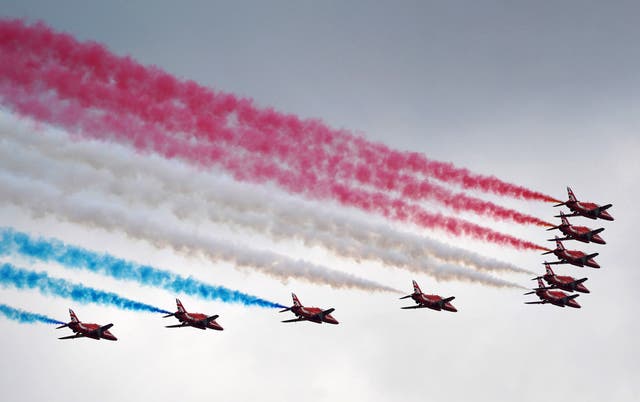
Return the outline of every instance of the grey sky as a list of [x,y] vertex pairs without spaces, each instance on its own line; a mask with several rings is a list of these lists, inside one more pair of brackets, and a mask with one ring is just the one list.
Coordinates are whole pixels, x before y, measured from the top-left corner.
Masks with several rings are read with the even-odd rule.
[[[632,401],[640,398],[640,378],[636,287],[640,280],[635,252],[640,173],[640,47],[640,7],[637,2],[564,1],[560,2],[389,2],[380,6],[359,2],[237,2],[233,3],[153,1],[67,2],[0,0],[1,15],[41,19],[56,29],[107,44],[111,50],[211,87],[254,98],[258,104],[307,117],[321,118],[334,127],[349,129],[398,149],[415,150],[565,198],[565,186],[571,184],[579,197],[601,203],[612,202],[615,222],[604,223],[607,246],[570,244],[574,248],[600,252],[601,271],[558,268],[560,274],[590,278],[587,284],[593,293],[579,297],[583,309],[576,311],[545,306],[524,306],[522,292],[416,277],[425,291],[456,296],[457,314],[401,310],[395,295],[372,295],[295,283],[284,285],[255,274],[247,275],[197,259],[189,259],[111,234],[59,223],[52,219],[38,222],[15,208],[0,207],[0,220],[6,225],[67,240],[114,254],[167,268],[185,269],[197,276],[288,303],[291,289],[307,304],[335,307],[340,326],[284,325],[275,312],[183,299],[188,309],[219,314],[224,333],[169,332],[158,317],[91,306],[74,306],[81,320],[116,323],[112,331],[122,340],[116,344],[56,341],[54,330],[44,326],[24,326],[0,319],[3,336],[0,385],[10,400],[79,400],[86,391],[99,400],[250,400],[372,400],[525,401],[573,399],[584,401]],[[355,273],[410,291],[410,273],[347,263],[318,249],[307,250],[298,244],[279,244],[273,248],[328,265],[348,266]],[[173,295],[48,266],[54,272],[172,309]],[[67,301],[0,289],[0,301],[21,305],[66,320]],[[536,270],[542,256],[469,243],[477,251]],[[549,235],[541,230],[500,224],[495,226],[542,243]],[[551,220],[551,206],[499,200]],[[575,220],[580,224],[598,228],[601,221]],[[529,286],[527,275],[507,278]],[[204,225],[197,230],[217,230]]]

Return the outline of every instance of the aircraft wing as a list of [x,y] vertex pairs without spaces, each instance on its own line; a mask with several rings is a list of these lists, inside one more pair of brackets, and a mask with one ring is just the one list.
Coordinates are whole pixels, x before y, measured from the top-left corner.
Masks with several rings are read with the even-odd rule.
[[421,305],[413,305],[415,306],[411,306],[401,307],[401,309],[411,309],[424,308],[427,306]]
[[535,301],[531,302],[525,302],[525,304],[545,304],[548,302],[544,301]]
[[57,339],[65,340],[68,339],[73,339],[77,338],[86,337],[86,335],[78,333],[75,334],[70,336],[61,337]]
[[576,294],[573,294],[575,295],[568,295],[562,298],[562,302],[566,304],[569,301],[578,297],[580,295]]
[[[581,216],[580,214],[576,212],[573,212],[569,214],[564,214],[564,218],[565,217],[572,217]],[[561,218],[563,215],[556,215],[553,217]]]
[[320,313],[319,312],[316,316],[321,319],[322,319],[327,315],[331,314],[331,313],[336,310],[334,308],[330,308],[330,309],[325,310]]
[[563,264],[567,264],[568,262],[564,260],[560,260],[562,261],[549,262],[546,264],[552,265]]
[[201,323],[205,325],[209,324],[212,320],[213,321],[219,317],[219,315],[214,315],[209,317],[208,317],[202,320],[200,320]]
[[113,324],[111,323],[106,325],[105,325],[95,330],[94,330],[90,332],[97,334],[95,335],[100,335],[105,331],[113,327]]
[[562,241],[569,240],[576,240],[573,238],[568,237],[558,238],[557,237],[553,239],[547,239],[547,241],[554,241],[558,240]]
[[281,322],[285,323],[296,322],[308,320],[305,318],[300,317],[300,318],[293,319],[281,321]]
[[571,285],[577,285],[582,283],[586,281],[587,280],[589,279],[587,278],[581,278],[583,279],[576,280],[572,282],[571,281]]
[[189,326],[189,325],[185,323],[182,323],[180,324],[165,326],[167,328],[176,328]]
[[606,205],[597,207],[588,211],[590,213],[599,214],[599,213],[608,209],[613,206],[611,205],[613,204],[608,204]]
[[592,236],[596,234],[598,234],[605,230],[604,228],[598,228],[600,229],[591,230],[591,231],[586,234],[588,235],[592,235]]
[[551,286],[546,286],[533,288],[532,291],[523,294],[525,295],[534,294],[539,290],[548,290],[557,289],[557,286],[553,285]]

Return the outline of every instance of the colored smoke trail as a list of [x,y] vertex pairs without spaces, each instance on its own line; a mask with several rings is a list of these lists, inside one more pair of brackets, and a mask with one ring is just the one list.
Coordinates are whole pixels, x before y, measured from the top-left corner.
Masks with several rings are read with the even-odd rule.
[[[229,152],[223,148],[193,144],[188,141],[162,136],[153,136],[137,139],[134,134],[145,128],[126,121],[126,116],[115,119],[107,115],[97,116],[95,111],[85,109],[76,104],[66,103],[62,104],[42,96],[38,97],[15,88],[11,88],[12,99],[17,102],[16,107],[22,112],[41,120],[53,119],[55,124],[84,130],[86,135],[95,135],[101,133],[98,137],[104,137],[110,132],[119,137],[120,141],[127,142],[143,153],[148,151],[148,146],[152,146],[153,150],[168,158],[180,157],[198,166],[208,166],[212,155],[224,161],[225,168],[231,171],[236,179],[263,183],[274,178],[279,186],[296,194],[311,186],[317,185],[318,191],[312,194],[308,192],[304,193],[318,199],[332,199],[346,206],[356,207],[367,212],[376,213],[391,219],[415,224],[424,228],[437,229],[454,236],[468,236],[480,240],[508,246],[522,250],[541,250],[540,246],[525,240],[506,234],[460,219],[426,211],[421,207],[380,192],[370,192],[326,180],[309,182],[309,178],[282,168],[277,163],[263,160],[246,159],[243,155]],[[63,109],[56,111],[54,118],[49,107],[54,105]]]
[[248,306],[255,306],[271,308],[281,308],[285,306],[221,286],[215,286],[204,283],[190,277],[186,278],[167,271],[117,258],[107,254],[100,254],[78,247],[70,246],[56,240],[35,239],[24,233],[17,232],[9,228],[0,228],[0,254],[20,254],[47,262],[53,261],[69,268],[83,269],[112,277],[116,279],[134,281],[143,285],[159,287],[172,292],[182,293],[210,300],[216,300],[228,303],[238,303]]
[[[19,20],[5,20],[0,22],[1,44],[8,49],[17,49],[79,69],[84,76],[90,75],[92,80],[104,83],[115,82],[121,91],[120,101],[125,101],[139,114],[156,121],[167,115],[173,104],[178,103],[182,114],[174,117],[166,128],[170,131],[181,131],[195,135],[202,131],[210,141],[233,141],[256,152],[276,152],[281,160],[293,162],[300,152],[306,152],[308,157],[304,160],[311,163],[311,168],[320,166],[336,154],[350,152],[348,161],[358,156],[362,161],[361,167],[376,166],[373,175],[380,174],[375,180],[384,180],[405,170],[419,173],[467,188],[527,199],[558,202],[553,198],[517,185],[506,183],[494,177],[475,174],[465,169],[457,168],[451,163],[432,161],[418,153],[394,151],[383,145],[370,142],[361,137],[354,136],[340,130],[334,130],[317,120],[301,120],[295,116],[279,113],[269,108],[258,108],[249,100],[204,88],[191,81],[184,82],[154,67],[145,67],[128,57],[120,57],[113,54],[102,45],[92,42],[81,43],[70,35],[55,32],[44,24],[28,25]],[[254,129],[240,137],[231,130],[237,127],[248,127]],[[336,166],[344,160],[331,160],[330,166]],[[230,120],[238,121],[235,126],[230,127]],[[141,96],[145,96],[143,102],[135,102]],[[331,155],[323,150],[331,150]]]
[[[316,121],[300,121],[293,117],[255,108],[250,101],[238,99],[231,95],[218,95],[191,82],[184,83],[157,69],[144,67],[129,59],[113,55],[100,45],[79,43],[69,36],[54,33],[44,26],[25,27],[21,22],[7,21],[4,26],[7,36],[2,43],[7,51],[6,75],[16,84],[28,86],[33,93],[38,82],[56,90],[63,99],[74,99],[82,105],[100,108],[117,115],[134,115],[155,131],[140,136],[157,136],[159,130],[177,131],[195,136],[208,135],[206,139],[210,143],[242,148],[255,155],[254,158],[280,159],[300,174],[296,186],[285,186],[286,190],[327,195],[320,178],[341,182],[354,180],[364,185],[396,193],[412,200],[428,199],[438,202],[456,211],[469,211],[496,219],[509,220],[523,224],[549,225],[544,220],[460,193],[454,193],[442,186],[402,173],[407,168],[398,163],[399,153],[350,135],[332,130]],[[268,162],[262,162],[263,174],[278,174]],[[68,72],[64,66],[50,65],[51,60],[57,60],[73,70]],[[216,154],[208,163],[219,162],[220,155]],[[282,177],[266,177],[280,184]],[[439,171],[449,164],[431,162],[440,165]],[[358,155],[366,160],[352,162]],[[229,120],[238,120],[237,124],[229,125]],[[399,199],[386,201],[397,204]],[[35,58],[45,63],[34,63]],[[451,223],[442,223],[440,229]],[[242,166],[240,161],[231,164]]]
[[170,314],[170,312],[151,305],[125,298],[120,296],[115,293],[99,290],[79,284],[72,283],[63,279],[50,277],[46,272],[38,272],[22,269],[8,263],[0,264],[0,286],[12,286],[18,289],[35,289],[45,295],[51,295],[76,301],[82,303],[92,303],[112,306],[126,310],[153,312]]
[[[460,265],[488,271],[532,272],[424,237],[398,232],[385,225],[376,225],[363,218],[359,219],[348,213],[340,214],[261,187],[250,186],[194,170],[183,164],[152,156],[147,157],[135,156],[131,150],[118,146],[104,147],[102,143],[93,141],[69,142],[67,136],[54,130],[39,129],[37,134],[0,113],[0,138],[4,145],[0,150],[0,158],[2,166],[11,168],[12,172],[26,172],[32,178],[46,177],[69,194],[96,187],[106,193],[113,193],[130,201],[144,203],[146,208],[152,209],[163,203],[170,203],[177,218],[201,222],[204,218],[214,222],[244,227],[278,240],[298,239],[308,246],[322,246],[338,255],[358,261],[368,259],[430,275],[443,280],[472,280],[495,286],[503,286],[507,284],[490,277],[479,277],[476,273],[463,269]],[[35,156],[31,150],[38,150]]]
[[132,212],[130,208],[80,194],[69,195],[41,182],[12,176],[10,172],[4,172],[0,166],[0,203],[10,203],[30,210],[35,218],[53,214],[56,218],[91,227],[98,228],[113,232],[120,231],[132,238],[146,241],[156,247],[169,248],[178,253],[206,258],[212,262],[226,261],[241,269],[250,269],[264,274],[284,282],[290,279],[298,279],[317,284],[325,284],[335,288],[347,288],[371,291],[400,292],[395,289],[360,277],[300,260],[295,260],[280,254],[253,249],[209,237],[200,236],[191,230],[181,229],[179,224],[173,223],[166,219],[159,221],[158,217],[146,211]]
[[7,318],[20,323],[34,323],[38,322],[50,324],[65,324],[65,323],[46,316],[44,315],[30,312],[20,309],[9,306],[5,304],[0,304],[0,314],[4,315]]

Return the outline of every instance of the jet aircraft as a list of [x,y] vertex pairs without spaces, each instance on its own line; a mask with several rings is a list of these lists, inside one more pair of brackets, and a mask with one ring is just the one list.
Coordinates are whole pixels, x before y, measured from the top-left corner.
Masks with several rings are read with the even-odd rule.
[[[575,240],[587,243],[592,242],[600,244],[607,244],[599,235],[605,228],[601,228],[594,230],[584,226],[575,226],[570,224],[565,214],[561,210],[560,215],[562,224],[552,227],[546,230],[553,230],[558,229],[567,236],[558,240]],[[550,241],[554,241],[554,239],[547,239]]]
[[112,323],[102,326],[98,324],[80,322],[72,309],[69,310],[71,321],[56,328],[57,329],[68,327],[76,334],[58,338],[59,339],[72,339],[85,337],[97,340],[104,339],[113,341],[117,341],[117,339],[109,330],[113,325]]
[[549,264],[545,262],[546,273],[544,276],[535,278],[533,280],[543,278],[550,286],[545,289],[561,289],[569,292],[573,292],[590,293],[590,291],[584,286],[583,282],[587,281],[589,278],[576,279],[570,276],[559,276],[554,273]]
[[570,216],[583,216],[592,219],[598,219],[598,218],[606,220],[613,221],[614,219],[606,210],[610,208],[613,204],[609,204],[602,206],[600,206],[594,203],[578,201],[570,187],[567,187],[568,195],[568,201],[553,205],[556,207],[565,205],[573,212]]
[[535,294],[540,298],[540,301],[526,302],[524,304],[552,304],[561,307],[569,306],[575,308],[582,308],[574,299],[578,297],[579,294],[569,295],[561,291],[550,290],[542,284],[542,279],[538,278],[538,288],[533,289],[533,291],[524,294],[526,295]]
[[544,255],[549,254],[553,254],[557,256],[560,261],[545,263],[550,265],[561,264],[571,264],[580,267],[588,266],[594,268],[600,268],[600,266],[592,259],[600,254],[598,253],[588,254],[588,255],[581,251],[575,250],[567,250],[560,241],[557,237],[555,238],[556,244],[556,249],[541,253]]
[[165,328],[177,328],[191,326],[199,329],[206,330],[207,328],[220,331],[224,329],[215,320],[220,316],[218,315],[209,316],[199,313],[190,313],[185,310],[180,300],[176,298],[177,312],[162,316],[165,318],[173,316],[178,319],[181,323],[176,325],[170,325]]
[[457,312],[457,310],[450,302],[456,298],[454,297],[441,298],[441,296],[424,294],[420,289],[416,281],[413,280],[414,293],[402,297],[399,299],[412,298],[418,305],[401,307],[403,309],[408,309],[427,308],[439,311],[444,310],[452,312]]
[[292,292],[293,305],[280,311],[281,312],[292,311],[298,318],[281,321],[285,323],[303,321],[311,321],[320,324],[324,322],[331,324],[340,324],[331,314],[336,309],[330,308],[326,310],[316,307],[306,307],[301,304],[297,296]]

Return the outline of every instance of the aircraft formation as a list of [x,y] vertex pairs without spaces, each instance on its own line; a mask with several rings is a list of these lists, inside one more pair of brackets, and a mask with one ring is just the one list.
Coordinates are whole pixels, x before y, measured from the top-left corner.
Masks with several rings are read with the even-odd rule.
[[559,230],[566,236],[562,238],[556,237],[548,241],[555,241],[556,248],[543,253],[543,255],[554,254],[559,260],[551,262],[544,261],[546,273],[531,280],[537,280],[538,286],[524,295],[536,294],[540,300],[527,302],[524,304],[551,304],[562,307],[582,308],[575,299],[580,295],[572,292],[585,293],[591,293],[583,283],[589,278],[574,279],[574,277],[556,275],[550,265],[570,264],[579,267],[601,268],[594,258],[600,253],[588,254],[582,251],[566,249],[562,242],[572,240],[587,243],[607,244],[599,234],[605,229],[601,228],[593,230],[584,226],[577,226],[570,224],[568,217],[584,217],[595,220],[600,219],[611,221],[615,220],[607,211],[613,204],[601,206],[594,203],[578,201],[571,188],[567,187],[568,197],[567,201],[554,205],[554,207],[566,206],[572,213],[566,216],[561,210],[559,215],[554,216],[561,219],[560,225],[552,227],[546,230]]
[[[58,329],[68,327],[73,331],[75,335],[65,336],[57,339],[64,339],[89,338],[97,340],[104,339],[114,341],[118,339],[108,330],[113,326],[112,322],[103,326],[99,324],[81,322],[72,309],[69,309],[71,321],[56,328]],[[209,329],[221,331],[225,329],[216,322],[218,315],[207,316],[206,314],[188,312],[180,300],[176,298],[177,311],[163,316],[163,318],[174,317],[179,320],[181,324],[167,325],[166,328],[194,327],[203,330]],[[331,315],[335,310],[334,308],[324,309],[317,307],[309,307],[302,305],[296,294],[292,292],[293,305],[280,311],[284,312],[291,311],[297,318],[281,321],[285,323],[308,321],[319,324],[326,323],[336,325],[340,323]],[[400,299],[411,298],[416,302],[415,306],[401,307],[405,309],[427,308],[439,311],[443,310],[457,312],[456,308],[450,303],[455,297],[442,298],[441,296],[424,294],[415,280],[413,282],[414,292]]]
[[[587,227],[572,225],[567,218],[580,216],[592,219],[601,219],[613,221],[613,217],[607,211],[613,204],[601,205],[578,201],[570,187],[567,187],[569,200],[554,206],[567,206],[572,213],[567,215],[561,211],[556,217],[561,218],[561,223],[546,230],[559,230],[566,236],[562,238],[547,239],[556,243],[556,248],[543,253],[543,255],[554,254],[559,260],[551,262],[544,262],[546,272],[541,276],[536,277],[538,286],[524,295],[536,294],[540,300],[525,302],[525,304],[551,304],[562,307],[582,308],[576,300],[580,293],[591,293],[584,284],[589,278],[577,279],[571,276],[556,275],[550,265],[570,264],[579,267],[601,268],[594,259],[599,253],[588,254],[582,251],[566,249],[562,242],[572,240],[587,243],[607,244],[600,235],[604,228],[593,230]],[[284,323],[307,321],[319,324],[325,323],[336,325],[340,323],[331,315],[335,308],[309,307],[302,305],[296,294],[292,293],[293,305],[283,309],[279,312],[292,312],[296,318],[283,320]],[[73,335],[58,338],[67,339],[88,338],[97,340],[104,339],[114,341],[118,340],[109,330],[114,324],[101,325],[92,323],[84,323],[79,320],[73,310],[69,309],[71,321],[58,327],[58,329],[67,327],[73,331]],[[215,321],[219,316],[188,312],[179,299],[176,299],[177,311],[163,316],[163,318],[174,317],[181,323],[165,327],[174,328],[191,327],[203,330],[210,329],[220,331],[225,329]],[[422,293],[417,281],[413,280],[413,293],[399,298],[404,299],[411,298],[416,304],[402,307],[400,309],[415,309],[426,308],[438,311],[458,312],[451,302],[456,298]]]

